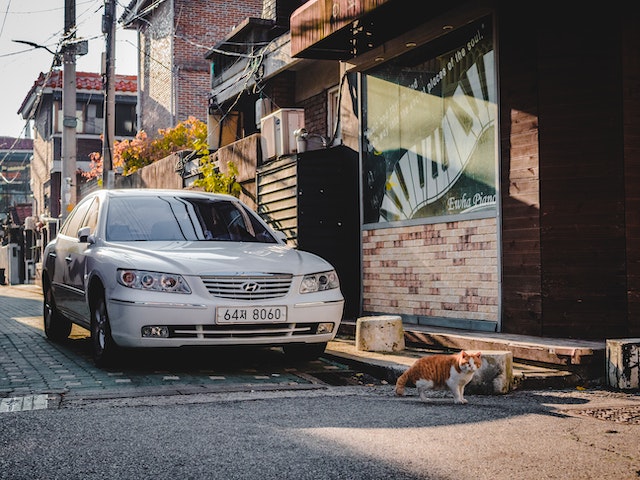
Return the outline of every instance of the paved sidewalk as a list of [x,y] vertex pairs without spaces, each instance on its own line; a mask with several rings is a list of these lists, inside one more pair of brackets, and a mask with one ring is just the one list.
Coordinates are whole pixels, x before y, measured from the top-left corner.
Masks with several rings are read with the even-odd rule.
[[[0,397],[41,393],[60,393],[111,388],[141,387],[140,380],[117,372],[110,372],[97,368],[87,354],[85,330],[74,327],[69,345],[58,345],[47,340],[42,330],[42,295],[39,285],[22,285],[0,286]],[[329,344],[326,353],[327,357],[393,383],[399,375],[419,357],[435,351],[429,346],[408,348],[398,353],[382,353],[361,351],[356,348],[354,340],[347,335],[342,335]],[[588,380],[574,372],[553,365],[535,366],[515,362],[513,366],[514,388],[562,388],[588,385]],[[198,379],[180,378],[184,382],[197,382]]]
[[262,375],[253,368],[250,359],[229,378],[214,365],[208,365],[195,370],[191,367],[181,368],[180,358],[169,370],[161,359],[150,355],[148,362],[122,371],[116,369],[103,369],[96,367],[90,356],[88,332],[82,328],[74,326],[68,341],[61,343],[50,342],[44,335],[42,323],[42,296],[39,289],[33,285],[0,286],[0,412],[18,409],[29,409],[22,405],[14,405],[17,399],[36,404],[49,394],[53,398],[62,395],[83,397],[165,395],[197,393],[244,388],[236,385],[252,384],[254,388],[263,390],[319,388],[294,372],[281,368],[270,375]]
[[[0,397],[26,395],[37,393],[66,393],[71,388],[77,389],[81,388],[88,389],[99,388],[109,384],[117,385],[121,379],[94,366],[90,358],[70,349],[48,341],[42,329],[42,296],[38,287],[34,285],[18,285],[14,286],[0,286]],[[70,337],[72,341],[81,342],[84,335],[74,328]]]
[[[440,350],[425,348],[407,348],[401,352],[387,353],[372,352],[357,350],[354,339],[344,338],[337,338],[328,345],[325,356],[349,364],[353,367],[394,384],[398,376],[421,356],[435,353]],[[562,389],[567,388],[596,386],[601,384],[600,379],[594,379],[586,378],[580,373],[554,365],[535,365],[518,362],[513,362],[513,380],[512,389]]]

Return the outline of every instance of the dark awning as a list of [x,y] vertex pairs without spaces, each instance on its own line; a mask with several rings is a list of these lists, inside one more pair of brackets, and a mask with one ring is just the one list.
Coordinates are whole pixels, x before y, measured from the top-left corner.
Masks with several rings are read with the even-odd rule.
[[294,11],[291,17],[291,56],[298,58],[337,60],[346,60],[356,57],[376,48],[389,40],[438,16],[447,11],[457,8],[464,1],[454,0],[447,2],[431,2],[425,1],[418,4],[404,0],[310,0]]

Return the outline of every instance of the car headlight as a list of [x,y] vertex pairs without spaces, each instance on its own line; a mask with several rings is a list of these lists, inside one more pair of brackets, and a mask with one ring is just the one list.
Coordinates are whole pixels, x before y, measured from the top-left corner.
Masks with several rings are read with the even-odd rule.
[[307,275],[304,276],[300,288],[300,293],[310,293],[339,288],[339,280],[335,270]]
[[122,285],[126,287],[137,289],[162,292],[190,294],[191,291],[187,283],[181,275],[147,271],[126,269],[118,269],[118,282]]

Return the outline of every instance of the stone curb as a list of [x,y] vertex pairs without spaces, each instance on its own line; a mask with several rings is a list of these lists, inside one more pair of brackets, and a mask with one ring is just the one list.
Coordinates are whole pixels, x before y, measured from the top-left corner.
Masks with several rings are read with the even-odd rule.
[[[511,352],[501,351],[483,351],[483,366],[476,374],[465,390],[467,392],[473,394],[499,395],[509,393],[513,386],[512,356]],[[374,354],[367,352],[367,356],[349,353],[343,345],[340,349],[332,349],[331,345],[325,352],[325,356],[341,362],[346,362],[355,368],[376,377],[384,380],[393,385],[397,379],[422,354],[408,353],[404,356],[391,356],[387,359],[376,358],[382,354]]]

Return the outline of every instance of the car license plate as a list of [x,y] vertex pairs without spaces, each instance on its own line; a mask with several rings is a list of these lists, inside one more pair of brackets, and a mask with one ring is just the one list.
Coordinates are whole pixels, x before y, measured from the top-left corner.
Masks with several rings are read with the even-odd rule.
[[275,323],[286,322],[287,318],[287,310],[285,306],[261,306],[257,307],[217,307],[217,317],[216,322],[229,324],[238,323],[255,323],[253,322]]

